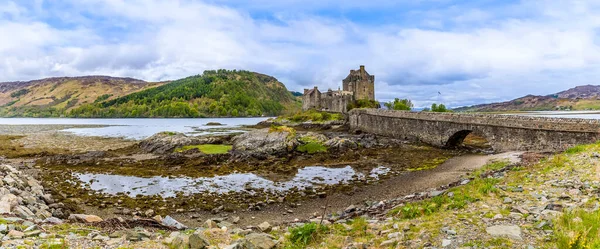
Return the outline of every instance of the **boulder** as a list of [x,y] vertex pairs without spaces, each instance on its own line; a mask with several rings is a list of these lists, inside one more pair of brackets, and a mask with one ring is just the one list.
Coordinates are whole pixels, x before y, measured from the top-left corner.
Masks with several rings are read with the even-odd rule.
[[162,132],[154,135],[143,140],[138,144],[141,149],[146,152],[150,153],[161,154],[165,154],[171,152],[175,149],[184,146],[189,145],[212,144],[221,144],[230,137],[226,136],[219,136],[201,137],[187,136],[183,133],[169,132]]
[[72,214],[69,216],[69,220],[81,222],[85,223],[89,223],[102,222],[103,220],[103,219],[95,215],[77,214]]
[[333,151],[340,151],[353,150],[358,148],[359,147],[357,143],[347,138],[336,137],[326,141],[324,144],[326,147]]
[[192,249],[203,249],[209,246],[210,244],[208,240],[202,233],[202,231],[197,231],[195,232],[189,236],[189,248]]
[[170,216],[166,216],[162,221],[162,224],[166,226],[174,227],[174,228],[182,230],[183,229],[187,229],[187,226],[181,223],[174,219]]
[[249,248],[264,249],[269,249],[273,248],[277,245],[276,244],[269,235],[262,233],[253,233],[246,236],[245,239],[252,247],[247,247]]
[[522,240],[521,235],[521,230],[519,226],[513,225],[498,225],[494,226],[491,226],[486,228],[486,232],[493,237],[505,237],[516,240]]
[[287,130],[285,129],[272,131],[271,129],[260,129],[239,135],[233,139],[233,151],[239,151],[250,152],[260,154],[274,155],[284,154],[294,149],[298,145],[298,141],[295,137],[293,130]]

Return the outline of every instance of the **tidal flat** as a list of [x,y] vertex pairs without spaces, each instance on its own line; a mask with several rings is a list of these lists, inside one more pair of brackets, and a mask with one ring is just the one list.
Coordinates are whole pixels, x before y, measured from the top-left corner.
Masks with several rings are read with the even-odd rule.
[[[462,150],[445,150],[421,144],[383,138],[373,138],[339,132],[319,132],[299,131],[297,136],[320,136],[360,141],[373,144],[368,147],[359,147],[341,151],[335,150],[312,154],[291,151],[283,155],[272,155],[265,158],[245,158],[234,152],[210,155],[195,151],[152,153],[141,149],[139,140],[115,137],[81,136],[66,132],[73,128],[81,129],[103,127],[86,125],[0,125],[2,149],[11,151],[5,161],[25,167],[39,178],[57,200],[63,203],[72,212],[96,213],[108,217],[143,215],[147,213],[173,216],[188,220],[193,224],[211,216],[235,214],[250,222],[250,217],[262,217],[281,221],[294,217],[301,217],[321,211],[324,203],[332,209],[342,208],[358,201],[371,201],[387,198],[414,190],[416,185],[424,188],[421,171],[435,171],[449,159],[453,169],[457,159],[460,165],[480,161],[483,166],[486,156]],[[451,179],[443,177],[424,184],[433,187]],[[217,143],[231,144],[236,135],[228,135]],[[451,177],[456,174],[441,171]],[[219,133],[227,128],[219,127]]]

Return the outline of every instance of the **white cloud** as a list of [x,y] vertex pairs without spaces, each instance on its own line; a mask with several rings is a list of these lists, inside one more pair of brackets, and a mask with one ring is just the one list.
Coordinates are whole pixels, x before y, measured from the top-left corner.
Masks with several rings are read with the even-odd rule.
[[[63,0],[66,6],[50,10],[39,19],[39,11],[30,11],[13,2],[0,5],[0,34],[12,34],[0,42],[0,73],[2,81],[23,80],[47,76],[99,74],[136,77],[147,80],[174,79],[200,73],[204,70],[221,68],[254,70],[279,77],[292,91],[317,85],[323,88],[337,88],[349,70],[365,64],[369,72],[376,75],[378,99],[388,100],[398,97],[414,98],[416,105],[427,106],[433,101],[442,101],[453,106],[514,98],[528,93],[545,94],[582,84],[595,83],[593,79],[599,74],[600,50],[597,30],[600,26],[599,5],[593,1],[529,1],[492,10],[454,5],[438,11],[424,11],[406,12],[409,17],[415,19],[414,25],[402,25],[389,22],[382,25],[365,24],[346,18],[335,18],[310,12],[290,14],[284,7],[296,7],[300,10],[317,9],[333,5],[315,1],[304,2],[294,1],[258,1],[253,8],[277,10],[268,18],[255,17],[245,10],[251,7],[239,2],[232,1],[150,0],[97,0],[73,1]],[[398,2],[376,0],[381,9],[397,6]],[[362,8],[365,1],[349,1],[345,8]],[[536,16],[523,16],[524,12],[537,12]],[[424,23],[435,29],[423,28]],[[69,25],[55,25],[62,21]],[[409,7],[417,4],[405,2]],[[62,16],[60,10],[70,14]]]

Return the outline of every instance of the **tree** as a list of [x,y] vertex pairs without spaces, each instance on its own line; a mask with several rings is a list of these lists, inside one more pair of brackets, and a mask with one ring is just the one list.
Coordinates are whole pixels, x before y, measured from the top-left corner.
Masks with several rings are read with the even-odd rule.
[[448,110],[444,104],[439,104],[439,105],[435,103],[433,103],[431,107],[431,111],[434,112],[450,112],[450,110]]
[[395,110],[405,110],[409,111],[412,109],[413,105],[410,99],[403,99],[395,98],[395,100],[384,104],[388,109]]

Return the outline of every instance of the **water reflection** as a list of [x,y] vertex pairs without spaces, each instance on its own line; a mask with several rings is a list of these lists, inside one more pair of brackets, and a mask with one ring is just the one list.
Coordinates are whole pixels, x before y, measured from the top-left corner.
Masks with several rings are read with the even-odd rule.
[[353,180],[358,180],[367,178],[375,179],[388,173],[390,169],[383,167],[378,167],[365,174],[356,171],[350,166],[339,168],[329,168],[316,166],[300,169],[292,180],[279,182],[269,180],[251,173],[237,173],[221,176],[193,178],[185,177],[173,178],[157,176],[148,178],[105,174],[94,174],[74,173],[74,176],[82,182],[88,184],[91,189],[102,193],[113,194],[124,193],[131,197],[138,195],[160,195],[164,197],[173,197],[179,192],[187,195],[198,193],[222,193],[250,191],[258,190],[275,193],[284,193],[293,188],[302,189],[325,185],[333,185],[347,183]]

